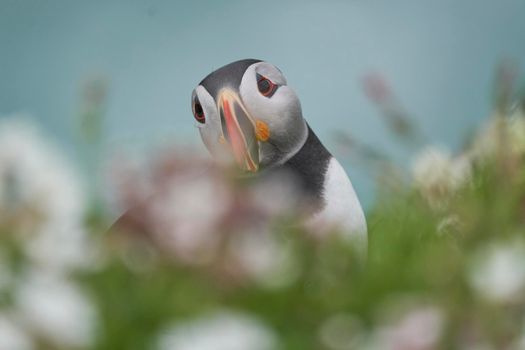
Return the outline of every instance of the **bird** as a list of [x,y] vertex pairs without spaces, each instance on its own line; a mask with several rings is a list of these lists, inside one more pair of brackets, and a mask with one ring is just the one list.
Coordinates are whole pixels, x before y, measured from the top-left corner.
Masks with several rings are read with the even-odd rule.
[[342,166],[320,141],[303,116],[300,100],[281,71],[274,64],[258,59],[243,59],[228,64],[208,74],[192,92],[191,101],[193,115],[202,140],[212,157],[222,161],[230,159],[234,163],[244,172],[256,176],[262,176],[282,171],[290,173],[294,178],[305,198],[316,203],[313,213],[307,219],[307,225],[316,229],[331,227],[337,227],[343,236],[351,240],[359,251],[366,254],[367,246],[367,224],[363,210],[351,181]]

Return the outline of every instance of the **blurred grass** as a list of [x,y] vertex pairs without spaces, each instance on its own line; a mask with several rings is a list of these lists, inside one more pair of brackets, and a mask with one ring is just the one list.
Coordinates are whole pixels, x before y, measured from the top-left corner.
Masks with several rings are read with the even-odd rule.
[[[386,348],[374,344],[387,326],[391,331],[412,308],[431,305],[444,315],[443,327],[436,341],[427,346],[407,345],[395,338],[386,349],[459,349],[486,345],[488,349],[518,349],[525,334],[525,278],[500,268],[499,273],[518,280],[518,293],[511,293],[502,298],[492,298],[473,284],[473,271],[491,258],[485,251],[495,245],[511,246],[525,243],[525,148],[516,147],[509,131],[513,124],[507,124],[514,89],[506,71],[499,72],[501,87],[495,104],[493,152],[482,157],[475,155],[475,142],[466,145],[463,152],[471,157],[468,177],[459,188],[448,189],[446,183],[426,192],[415,183],[405,180],[409,173],[389,163],[386,156],[355,141],[350,146],[375,165],[381,164],[381,180],[374,205],[367,214],[369,233],[368,261],[363,264],[350,245],[335,236],[325,240],[314,239],[289,222],[277,221],[273,234],[280,246],[289,247],[297,274],[292,273],[286,283],[272,287],[248,278],[240,278],[221,257],[201,265],[186,265],[157,248],[147,239],[105,233],[109,216],[101,200],[92,201],[85,224],[100,252],[99,261],[95,268],[75,272],[75,279],[89,294],[96,307],[98,319],[95,338],[89,349],[155,349],[159,333],[169,324],[186,321],[222,309],[240,310],[258,318],[277,333],[280,349],[300,350],[313,349],[339,350]],[[32,264],[22,248],[28,235],[18,235],[10,220],[0,220],[1,254],[13,276],[23,276],[25,268]],[[103,92],[88,94],[83,123],[88,123],[86,143],[95,143],[100,134],[105,88],[94,85]],[[417,128],[395,127],[411,123],[401,111],[384,90],[378,99],[395,119],[390,125],[401,139],[408,136],[418,140]],[[345,346],[334,346],[320,335],[327,322],[339,314],[351,319],[340,332],[352,340]],[[1,289],[0,307],[6,308],[14,302],[16,289]],[[408,336],[416,339],[426,332],[430,335],[433,329],[412,327]],[[56,350],[70,348],[42,341],[38,348]],[[89,124],[90,115],[96,115],[94,125]],[[490,270],[482,271],[490,281]],[[228,238],[230,233],[218,232]]]
[[140,271],[132,271],[121,258],[114,256],[106,268],[86,279],[87,285],[94,295],[102,312],[101,333],[96,349],[148,349],[148,340],[155,336],[164,322],[185,318],[219,308],[241,309],[257,315],[279,332],[283,349],[320,349],[318,330],[322,322],[334,314],[347,313],[358,316],[368,328],[373,329],[384,306],[408,298],[439,306],[447,315],[447,326],[440,348],[447,349],[457,348],[457,341],[467,324],[476,323],[490,342],[501,348],[508,346],[509,340],[520,334],[524,299],[518,305],[506,306],[484,300],[470,288],[467,280],[472,256],[488,242],[517,238],[524,239],[524,166],[520,168],[517,176],[510,178],[499,172],[498,164],[489,164],[474,171],[473,185],[456,194],[447,208],[447,215],[455,215],[456,219],[447,227],[442,226],[444,215],[433,211],[417,193],[409,189],[378,198],[377,204],[368,215],[370,247],[368,264],[361,266],[354,257],[351,248],[336,239],[320,243],[302,238],[300,232],[283,232],[287,239],[293,241],[300,258],[301,274],[292,284],[281,289],[265,289],[255,284],[228,286],[227,281],[217,279],[206,271],[187,269],[162,260],[156,262],[136,261]]
[[[445,315],[444,331],[432,348],[458,349],[470,344],[483,343],[499,349],[510,348],[522,335],[525,318],[525,297],[505,301],[488,299],[473,288],[470,278],[472,267],[483,248],[498,242],[525,241],[525,153],[510,152],[504,134],[496,156],[473,162],[473,169],[468,183],[459,190],[446,196],[443,204],[436,209],[410,183],[400,180],[397,172],[379,189],[375,204],[367,214],[369,229],[369,257],[366,265],[360,264],[351,247],[336,238],[321,242],[305,238],[304,233],[286,226],[277,230],[278,236],[292,246],[298,259],[299,275],[293,282],[281,288],[269,289],[254,283],[229,284],[227,275],[219,278],[208,269],[184,268],[153,253],[155,263],[148,262],[144,271],[132,271],[120,256],[112,255],[109,267],[87,277],[85,281],[97,300],[102,314],[97,349],[148,349],[162,324],[171,320],[183,319],[219,308],[239,309],[258,316],[278,333],[282,349],[329,349],[319,338],[319,329],[332,315],[347,314],[357,318],[362,323],[355,336],[369,337],[384,323],[392,309],[401,309],[392,317],[400,319],[405,304],[427,304],[437,306]],[[495,104],[500,117],[506,118],[513,88],[506,71],[502,67],[496,80],[500,82]],[[395,114],[395,102],[381,108],[397,116],[392,131],[404,139],[407,128],[397,129],[395,125],[411,125],[400,106]],[[365,159],[371,153],[375,162],[377,152],[366,147]],[[346,348],[362,348],[359,342]],[[389,164],[383,154],[380,163]],[[141,267],[144,262],[134,262]]]

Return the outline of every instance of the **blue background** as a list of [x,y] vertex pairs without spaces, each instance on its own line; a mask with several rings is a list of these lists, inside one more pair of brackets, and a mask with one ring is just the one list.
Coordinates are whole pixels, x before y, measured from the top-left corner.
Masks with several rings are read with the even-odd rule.
[[370,72],[381,72],[389,82],[398,97],[420,126],[429,143],[443,144],[454,150],[459,148],[466,137],[480,121],[490,115],[495,67],[503,59],[512,59],[523,67],[525,63],[525,0],[462,0],[407,1],[403,0],[305,1],[32,1],[0,0],[0,115],[21,111],[33,114],[67,151],[74,142],[75,116],[78,112],[81,87],[86,80],[100,76],[108,81],[109,91],[106,117],[104,121],[106,149],[142,150],[169,142],[203,149],[190,112],[190,94],[195,85],[210,71],[234,60],[251,57],[267,60],[281,68],[301,99],[305,116],[315,131],[343,162],[365,203],[371,202],[376,174],[343,154],[334,144],[334,131],[344,130],[402,162],[409,159],[412,151],[404,149],[388,131],[377,109],[362,92],[362,77]]

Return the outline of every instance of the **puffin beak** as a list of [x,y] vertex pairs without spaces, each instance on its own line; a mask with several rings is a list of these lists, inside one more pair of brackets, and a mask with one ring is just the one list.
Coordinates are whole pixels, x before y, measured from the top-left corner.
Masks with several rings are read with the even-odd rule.
[[230,145],[236,161],[242,169],[252,172],[257,172],[259,165],[259,146],[257,138],[254,119],[250,115],[243,104],[238,94],[232,90],[228,89],[223,89],[219,95],[218,102],[218,106],[221,120],[222,132],[225,139]]

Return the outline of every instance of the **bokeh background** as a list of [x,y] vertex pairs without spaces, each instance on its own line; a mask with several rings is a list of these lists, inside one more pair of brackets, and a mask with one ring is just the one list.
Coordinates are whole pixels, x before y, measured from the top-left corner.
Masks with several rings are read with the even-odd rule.
[[[334,350],[525,349],[525,2],[521,0],[406,1],[402,0],[316,1],[56,1],[0,0],[0,349],[17,350],[233,350]],[[247,181],[211,165],[196,130],[190,108],[191,91],[206,74],[224,64],[245,57],[261,58],[278,64],[300,96],[307,121],[348,170],[367,212],[368,254],[347,240],[349,232],[302,227],[301,198],[287,178],[265,181]],[[127,211],[114,226],[117,214]]]
[[148,150],[161,144],[172,143],[204,150],[196,131],[190,109],[191,90],[209,72],[233,60],[250,57],[268,60],[281,68],[301,98],[304,114],[315,131],[343,162],[365,204],[372,203],[375,178],[360,164],[355,162],[335,145],[334,132],[345,130],[363,142],[384,152],[400,162],[408,162],[412,151],[397,143],[382,121],[380,113],[362,90],[363,76],[379,73],[385,79],[421,130],[428,143],[442,144],[453,150],[458,149],[474,126],[491,113],[494,72],[499,62],[506,59],[525,67],[525,2],[520,0],[480,1],[476,0],[400,1],[381,0],[369,1],[166,1],[34,1],[0,0],[0,116],[16,112],[26,112],[38,119],[47,131],[56,136],[66,152],[74,152],[83,85],[94,79],[104,81],[108,94],[104,107],[103,140],[107,152],[124,149],[133,152]]

